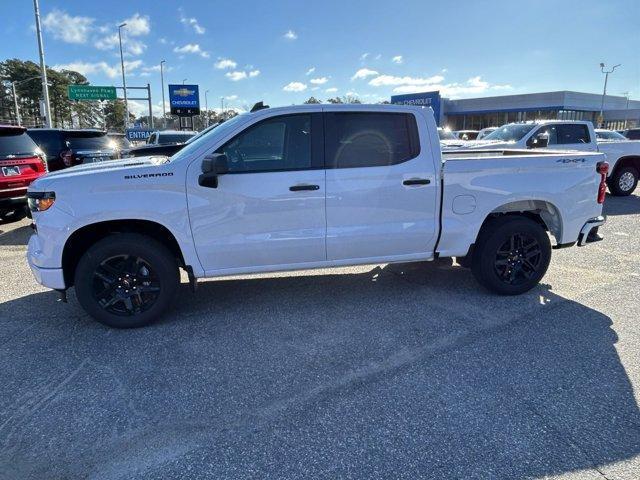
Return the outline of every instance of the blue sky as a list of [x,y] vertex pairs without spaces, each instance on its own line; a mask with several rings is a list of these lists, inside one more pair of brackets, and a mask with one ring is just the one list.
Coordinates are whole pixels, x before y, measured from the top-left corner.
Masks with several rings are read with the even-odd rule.
[[[358,95],[365,103],[387,99],[391,94],[440,89],[444,96],[459,98],[557,90],[572,90],[601,93],[603,80],[598,63],[623,64],[610,78],[608,93],[631,92],[632,98],[640,99],[640,0],[539,0],[535,2],[462,0],[454,2],[418,0],[395,1],[325,0],[317,2],[297,1],[113,0],[106,1],[40,0],[47,64],[68,67],[83,72],[94,85],[121,85],[117,44],[117,23],[128,21],[124,40],[128,85],[151,84],[154,108],[161,112],[159,61],[166,60],[166,83],[199,83],[202,103],[207,89],[210,108],[219,107],[221,96],[229,106],[247,108],[260,99],[273,106],[300,103],[312,95],[323,100],[336,95]],[[0,26],[0,58],[37,59],[32,2],[24,0],[9,5],[2,0],[2,18],[12,18]]]

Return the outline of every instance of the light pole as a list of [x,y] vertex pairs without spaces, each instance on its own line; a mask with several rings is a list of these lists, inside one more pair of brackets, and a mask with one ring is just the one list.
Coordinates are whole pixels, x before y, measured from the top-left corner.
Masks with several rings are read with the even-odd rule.
[[21,116],[19,110],[18,100],[17,96],[16,85],[17,85],[36,79],[40,78],[39,76],[35,76],[23,80],[17,81],[12,81],[11,83],[12,87],[12,91],[14,102],[15,113],[16,117],[17,125],[21,127],[22,121]]
[[208,106],[208,99],[207,95],[209,91],[210,90],[206,90],[205,93],[205,126],[208,127],[209,125]]
[[629,106],[630,92],[626,91],[628,92],[622,92],[622,96],[623,94],[626,98],[625,117],[624,123],[624,127],[625,131],[627,129],[628,119],[628,112]]
[[221,102],[221,120],[224,121],[224,97],[222,97],[220,98]]
[[617,67],[621,66],[621,64],[614,65],[610,70],[605,70],[605,64],[600,62],[601,71],[605,76],[604,86],[601,105],[600,114],[600,118],[601,128],[604,123],[604,119],[603,114],[605,100],[607,87],[608,79],[609,74],[614,72]]
[[51,121],[50,104],[48,88],[48,84],[44,54],[44,50],[41,30],[39,6],[38,0],[34,0],[34,6],[36,29],[38,43],[41,74],[42,91],[44,104],[45,116],[45,125],[47,128],[51,128]]
[[163,59],[160,63],[161,82],[162,94],[163,117],[163,127],[166,128],[166,111],[165,102],[164,85],[163,68],[163,64],[167,62]]
[[184,85],[187,79],[186,77],[184,80],[183,78],[182,84]]
[[126,130],[128,128],[129,120],[129,114],[127,98],[127,92],[125,74],[125,69],[123,57],[121,29],[128,24],[123,23],[118,26],[119,45],[121,61],[122,76],[124,97],[125,109],[125,113],[124,126]]

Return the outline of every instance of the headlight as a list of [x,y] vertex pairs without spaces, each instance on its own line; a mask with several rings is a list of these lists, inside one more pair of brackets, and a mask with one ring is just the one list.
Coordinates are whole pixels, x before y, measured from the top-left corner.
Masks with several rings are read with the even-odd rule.
[[42,212],[48,210],[54,204],[55,200],[55,192],[28,192],[27,196],[29,209],[33,212]]

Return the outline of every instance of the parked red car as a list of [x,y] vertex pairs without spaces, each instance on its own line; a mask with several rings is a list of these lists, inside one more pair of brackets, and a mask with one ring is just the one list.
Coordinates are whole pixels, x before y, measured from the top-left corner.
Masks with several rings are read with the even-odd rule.
[[5,221],[19,220],[27,214],[27,202],[26,197],[27,189],[31,182],[47,172],[46,163],[44,155],[26,132],[26,128],[21,127],[0,125],[0,220]]

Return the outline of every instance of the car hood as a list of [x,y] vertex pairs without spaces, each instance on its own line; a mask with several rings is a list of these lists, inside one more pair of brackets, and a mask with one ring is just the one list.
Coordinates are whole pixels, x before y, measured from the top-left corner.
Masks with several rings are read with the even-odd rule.
[[82,182],[89,181],[92,177],[118,172],[125,170],[131,170],[132,174],[140,170],[147,170],[151,167],[155,167],[165,165],[168,161],[167,156],[150,156],[148,157],[138,157],[92,163],[80,165],[49,173],[41,177],[31,185],[30,191],[42,191],[48,189],[53,184],[59,184],[82,179]]

